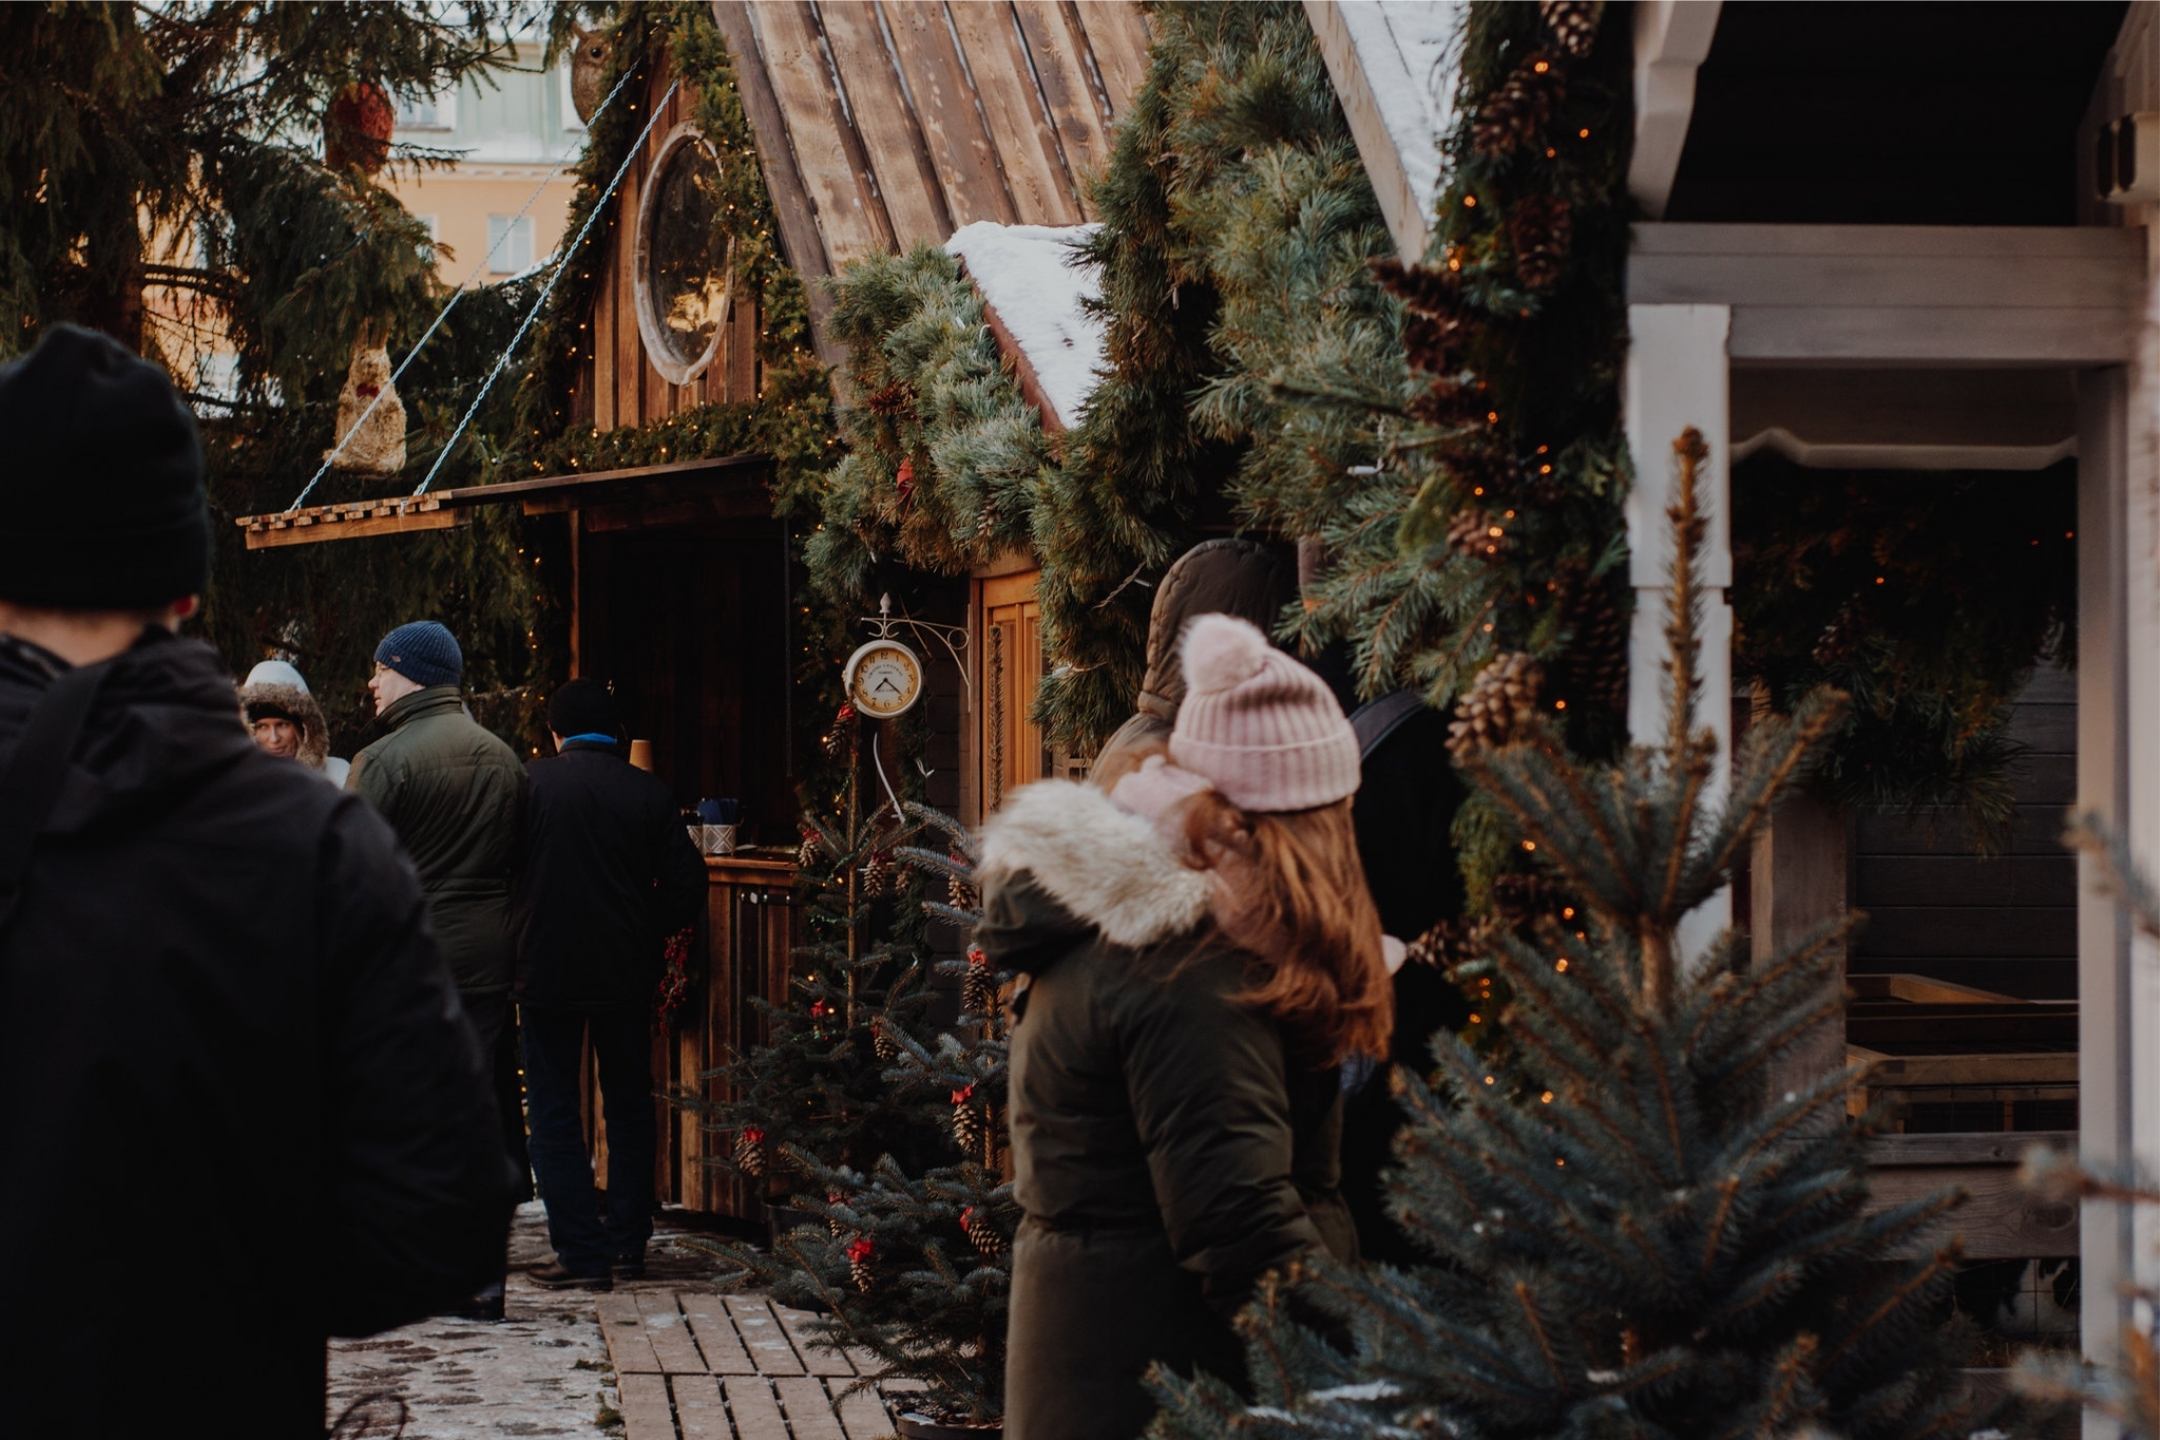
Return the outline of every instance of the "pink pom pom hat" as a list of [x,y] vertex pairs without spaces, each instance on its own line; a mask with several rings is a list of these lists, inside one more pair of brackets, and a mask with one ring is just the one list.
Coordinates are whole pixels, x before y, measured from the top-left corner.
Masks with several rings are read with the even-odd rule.
[[1260,629],[1245,621],[1217,614],[1197,617],[1184,632],[1182,654],[1187,694],[1177,716],[1169,746],[1175,764],[1202,777],[1240,809],[1257,812],[1287,812],[1321,807],[1354,795],[1360,782],[1359,748],[1354,734],[1331,690],[1310,669],[1272,646]]

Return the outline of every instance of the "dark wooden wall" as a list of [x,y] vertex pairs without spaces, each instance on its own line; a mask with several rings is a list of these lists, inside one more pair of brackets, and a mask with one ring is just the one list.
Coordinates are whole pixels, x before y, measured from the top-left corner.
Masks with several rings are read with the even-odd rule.
[[[755,345],[760,321],[757,307],[737,296],[717,352],[707,368],[685,385],[669,384],[646,359],[637,323],[634,288],[635,227],[642,197],[657,155],[668,134],[679,124],[694,119],[695,92],[687,81],[671,98],[611,202],[598,234],[588,242],[592,262],[604,269],[590,321],[594,355],[584,363],[571,400],[573,421],[603,429],[645,424],[705,403],[742,403],[756,399],[763,381]],[[674,78],[665,67],[657,66],[648,78],[634,118],[641,127]]]
[[778,521],[733,521],[587,534],[580,539],[581,674],[615,683],[633,735],[653,740],[655,772],[668,781],[683,806],[707,796],[738,798],[743,804],[744,841],[790,842],[796,831],[790,716],[790,626],[784,534]]
[[2076,689],[2072,673],[2053,670],[2039,672],[2017,704],[2011,735],[2030,749],[2016,775],[2017,813],[2012,835],[2002,854],[1985,859],[1974,857],[1962,818],[1947,810],[1918,816],[1862,815],[1856,821],[1853,850],[1853,903],[1870,917],[1854,948],[1850,968],[1859,973],[1906,971],[2036,1000],[2076,998],[2076,863],[2061,841],[2068,808],[2075,800]]

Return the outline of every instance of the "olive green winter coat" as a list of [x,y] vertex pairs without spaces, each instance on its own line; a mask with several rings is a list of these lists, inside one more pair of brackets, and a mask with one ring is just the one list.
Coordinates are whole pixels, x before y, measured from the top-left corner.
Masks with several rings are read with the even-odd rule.
[[514,959],[508,912],[526,785],[523,765],[508,745],[467,716],[456,686],[434,686],[403,696],[382,713],[389,732],[354,757],[347,786],[367,798],[390,824],[419,873],[437,943],[460,990],[468,992],[502,991],[511,985]]
[[1341,1106],[1337,1072],[1296,1063],[1276,1022],[1233,998],[1249,984],[1243,955],[1204,938],[1210,883],[1182,865],[1148,821],[1120,810],[1096,788],[1050,780],[1021,790],[985,831],[983,871],[985,919],[977,940],[996,963],[1024,974],[1011,1050],[1011,1125],[1016,1194],[1024,1213],[1014,1252],[1005,1425],[1006,1440],[1126,1440],[1142,1431],[1155,1408],[1140,1382],[1151,1361],[1238,1378],[1240,1350],[1229,1323],[1264,1274],[1318,1248],[1354,1259],[1355,1235],[1337,1192]]

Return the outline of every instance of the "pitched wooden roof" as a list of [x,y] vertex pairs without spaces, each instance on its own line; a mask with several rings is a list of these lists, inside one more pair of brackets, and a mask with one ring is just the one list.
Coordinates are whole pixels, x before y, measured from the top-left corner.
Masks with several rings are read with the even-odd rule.
[[[853,259],[944,240],[975,220],[1064,227],[1095,218],[1082,181],[1108,158],[1112,127],[1145,76],[1149,36],[1144,13],[1128,0],[958,0],[714,0],[715,17],[729,46],[789,260],[807,281],[832,273]],[[812,312],[828,362],[834,359],[821,322],[830,300],[812,284]]]

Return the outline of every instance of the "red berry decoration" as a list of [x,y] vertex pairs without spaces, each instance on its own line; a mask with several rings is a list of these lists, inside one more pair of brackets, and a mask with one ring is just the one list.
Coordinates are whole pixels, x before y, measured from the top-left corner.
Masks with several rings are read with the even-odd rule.
[[912,498],[916,481],[912,457],[903,457],[896,472],[895,485],[898,498],[902,505],[906,505]]
[[867,1237],[858,1237],[848,1245],[846,1252],[849,1260],[851,1279],[861,1293],[869,1294],[874,1286],[874,1276],[871,1266],[875,1253],[875,1243]]

